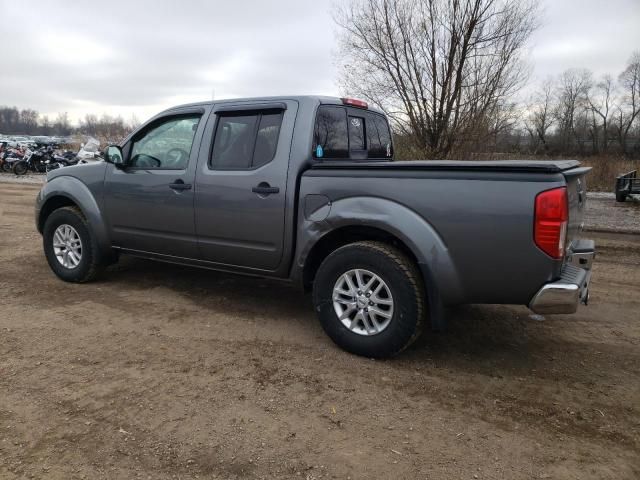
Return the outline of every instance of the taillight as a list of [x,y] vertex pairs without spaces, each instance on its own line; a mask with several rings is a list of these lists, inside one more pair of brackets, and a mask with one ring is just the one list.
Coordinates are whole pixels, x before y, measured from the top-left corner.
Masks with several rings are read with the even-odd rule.
[[368,105],[366,101],[350,98],[342,98],[342,104],[362,108],[367,109]]
[[564,256],[568,219],[568,205],[567,190],[565,186],[542,192],[537,195],[535,201],[535,209],[534,240],[536,245],[547,254],[556,259],[560,259]]

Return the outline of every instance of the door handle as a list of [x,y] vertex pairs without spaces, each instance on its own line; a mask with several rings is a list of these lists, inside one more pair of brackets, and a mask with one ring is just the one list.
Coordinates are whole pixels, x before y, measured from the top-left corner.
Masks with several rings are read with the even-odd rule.
[[252,192],[257,194],[260,195],[265,195],[276,194],[280,191],[279,187],[271,187],[268,183],[264,182],[261,182],[260,184],[252,188]]
[[174,182],[175,183],[169,184],[170,188],[176,191],[182,191],[189,190],[193,187],[191,186],[193,185],[184,183],[184,181],[180,179],[179,179]]

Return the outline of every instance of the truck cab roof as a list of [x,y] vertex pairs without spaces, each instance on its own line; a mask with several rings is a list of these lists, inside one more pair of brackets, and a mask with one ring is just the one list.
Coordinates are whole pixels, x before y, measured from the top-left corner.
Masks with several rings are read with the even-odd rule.
[[[292,95],[288,96],[273,96],[251,97],[245,97],[196,102],[178,105],[165,110],[161,114],[179,109],[189,108],[206,107],[214,105],[242,103],[273,102],[288,100],[293,100],[302,103],[311,102],[319,104],[334,105],[344,105],[343,98],[339,97],[316,95]],[[377,113],[384,114],[380,109],[368,105],[366,109]]]

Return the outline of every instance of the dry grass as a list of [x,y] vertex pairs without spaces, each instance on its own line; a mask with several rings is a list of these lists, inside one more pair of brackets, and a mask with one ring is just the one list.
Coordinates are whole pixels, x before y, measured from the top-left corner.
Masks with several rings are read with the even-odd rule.
[[[634,170],[640,170],[640,159],[631,159],[616,155],[597,155],[585,157],[569,156],[544,156],[519,153],[466,153],[454,158],[460,160],[554,160],[576,159],[584,166],[592,167],[592,171],[587,175],[587,186],[589,191],[605,191],[610,192],[614,191],[616,176]],[[402,145],[396,144],[394,156],[397,160],[405,160],[420,158],[407,149],[403,149]]]
[[607,156],[595,156],[581,159],[582,164],[593,168],[587,178],[587,186],[590,191],[614,191],[615,183],[615,178],[621,174],[634,170],[640,170],[640,160],[636,159],[634,160],[621,157]]

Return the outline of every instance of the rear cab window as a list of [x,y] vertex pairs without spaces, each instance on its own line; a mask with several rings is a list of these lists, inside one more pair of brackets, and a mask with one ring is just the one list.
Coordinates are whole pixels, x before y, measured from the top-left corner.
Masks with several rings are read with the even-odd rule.
[[390,128],[384,115],[362,109],[338,105],[320,105],[317,111],[313,137],[312,154],[314,159],[351,159],[355,160],[368,159],[379,159],[392,160],[393,150]]

